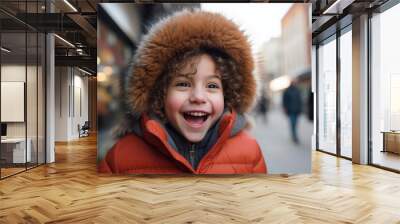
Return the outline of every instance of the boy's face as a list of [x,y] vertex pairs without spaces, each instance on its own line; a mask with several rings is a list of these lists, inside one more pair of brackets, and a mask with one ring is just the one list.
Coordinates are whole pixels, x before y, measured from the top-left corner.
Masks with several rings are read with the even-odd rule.
[[[177,75],[172,79],[168,87],[164,103],[165,107],[165,113],[168,120],[176,130],[178,130],[189,142],[198,142],[202,140],[210,127],[215,123],[222,114],[224,109],[224,99],[222,85],[219,74],[217,72],[215,64],[210,56],[204,54],[199,57],[196,74],[187,76]],[[185,74],[190,73],[190,62],[182,71],[179,71],[180,74]]]

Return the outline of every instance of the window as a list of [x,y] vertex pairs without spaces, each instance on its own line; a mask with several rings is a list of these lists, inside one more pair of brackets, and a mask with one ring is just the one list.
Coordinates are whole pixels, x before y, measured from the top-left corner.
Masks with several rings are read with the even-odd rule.
[[400,65],[398,57],[398,52],[400,52],[400,34],[395,27],[400,19],[400,5],[397,5],[379,14],[375,14],[371,20],[371,38],[372,42],[371,57],[372,62],[371,81],[371,109],[370,113],[372,124],[371,123],[372,156],[371,154],[373,164],[393,169],[400,170],[400,105],[399,101],[400,93]]
[[352,158],[352,38],[351,25],[348,31],[341,35],[340,40],[340,154],[345,157]]
[[318,130],[318,149],[328,152],[332,153],[336,153],[336,97],[337,93],[336,88],[336,40],[334,35],[331,41],[319,46],[318,51],[318,95],[319,93],[318,102],[319,108],[318,113],[319,117]]
[[[10,16],[0,12],[0,17],[13,22],[0,24],[0,44],[1,48],[0,69],[1,92],[2,94],[0,108],[1,114],[8,115],[1,118],[2,128],[5,124],[7,128],[7,133],[2,134],[2,138],[0,146],[0,178],[4,178],[11,175],[18,173],[39,165],[45,163],[45,72],[44,68],[45,62],[45,35],[39,31]],[[42,11],[41,5],[44,5],[44,1],[36,1],[34,2],[19,2],[17,4],[21,11],[20,15],[23,16],[25,12],[30,13],[38,13]],[[3,3],[15,7],[15,2]],[[10,99],[15,99],[14,103],[5,101]],[[10,103],[15,109],[9,108]],[[10,98],[12,94],[14,98]]]

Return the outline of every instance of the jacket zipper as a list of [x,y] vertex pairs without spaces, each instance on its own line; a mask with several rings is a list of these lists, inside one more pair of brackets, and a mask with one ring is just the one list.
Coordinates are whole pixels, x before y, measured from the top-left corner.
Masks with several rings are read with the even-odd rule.
[[194,164],[195,148],[195,144],[191,145],[191,147],[189,153],[190,162],[193,168],[194,169],[195,169]]

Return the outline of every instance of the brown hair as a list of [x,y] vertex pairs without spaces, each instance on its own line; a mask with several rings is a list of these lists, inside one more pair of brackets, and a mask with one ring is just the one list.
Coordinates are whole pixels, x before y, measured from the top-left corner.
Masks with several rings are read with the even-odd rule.
[[[236,63],[227,55],[222,52],[215,49],[198,48],[187,51],[174,57],[166,66],[165,70],[156,82],[151,91],[148,109],[161,119],[164,123],[166,120],[164,109],[164,98],[171,80],[178,74],[187,76],[195,74],[197,70],[198,59],[200,55],[206,54],[211,57],[216,65],[216,69],[220,75],[223,88],[225,107],[234,110],[240,106],[241,100],[239,92],[242,85],[243,77],[238,72]],[[180,74],[179,72],[189,65],[190,67],[190,72],[186,74]]]

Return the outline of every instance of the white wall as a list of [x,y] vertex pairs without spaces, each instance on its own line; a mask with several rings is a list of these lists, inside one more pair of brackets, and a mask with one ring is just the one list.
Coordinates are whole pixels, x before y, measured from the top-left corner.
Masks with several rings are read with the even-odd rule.
[[[1,122],[24,122],[25,120],[24,116],[25,88],[25,82],[9,82],[1,81],[1,108],[3,108],[1,111]],[[36,109],[36,104],[35,107]]]
[[55,70],[55,141],[68,141],[68,116],[69,118],[68,109],[68,105],[69,95],[68,97],[69,78],[68,74],[69,69],[66,67],[56,67]]
[[[30,138],[32,161],[36,163],[36,158],[39,158],[39,163],[44,163],[44,154],[45,146],[44,133],[45,135],[44,127],[45,123],[44,116],[44,84],[43,80],[44,76],[41,65],[37,67],[32,65],[25,66],[25,64],[3,64],[1,67],[1,81],[18,82],[24,82],[26,86],[26,106],[24,101],[21,113],[26,113],[26,120],[19,122],[7,122],[7,137],[12,138],[24,138],[26,135],[29,140]],[[12,108],[1,107],[2,111],[13,112],[8,110],[12,110]],[[25,90],[20,90],[23,95]],[[2,98],[8,96],[2,95]],[[37,157],[37,152],[40,155]]]
[[88,119],[88,78],[83,76],[84,74],[75,68],[69,67],[56,67],[56,91],[55,98],[56,132],[55,141],[67,141],[79,138],[78,128],[78,124],[83,125]]
[[[2,65],[1,68],[1,77],[2,81],[21,81],[25,82],[25,64],[23,65],[19,65],[16,64],[12,65]],[[28,70],[32,68],[28,66]]]
[[[1,81],[11,81],[26,82],[25,78],[26,72],[25,68],[29,74],[36,73],[36,67],[28,65],[26,69],[25,65],[12,64],[7,65],[1,65]],[[7,137],[25,137],[25,122],[7,122]],[[36,89],[28,88],[27,97],[28,97],[27,102],[29,103],[33,101],[31,98],[36,98]],[[27,117],[29,122],[35,120],[36,122],[36,114],[27,113]],[[30,84],[36,85],[36,80],[33,84],[29,79]],[[28,125],[28,128],[33,127],[32,125]],[[7,108],[0,108],[3,110],[7,110]],[[30,105],[36,107],[36,103],[35,105]],[[34,92],[30,92],[31,89]],[[30,117],[33,115],[35,117]],[[30,133],[28,129],[28,134]],[[36,127],[35,128],[36,131]]]
[[[25,69],[26,69],[25,65],[11,64],[9,65],[2,65],[1,68],[1,81],[4,82],[22,82],[26,83],[25,77],[26,73]],[[7,122],[7,135],[10,137],[25,137],[25,127],[24,122]],[[8,110],[10,108],[1,108],[4,114],[4,110]],[[33,69],[31,68],[33,67],[27,67],[28,71]],[[8,96],[2,96],[2,98],[6,97]],[[21,109],[24,110],[24,108]]]

